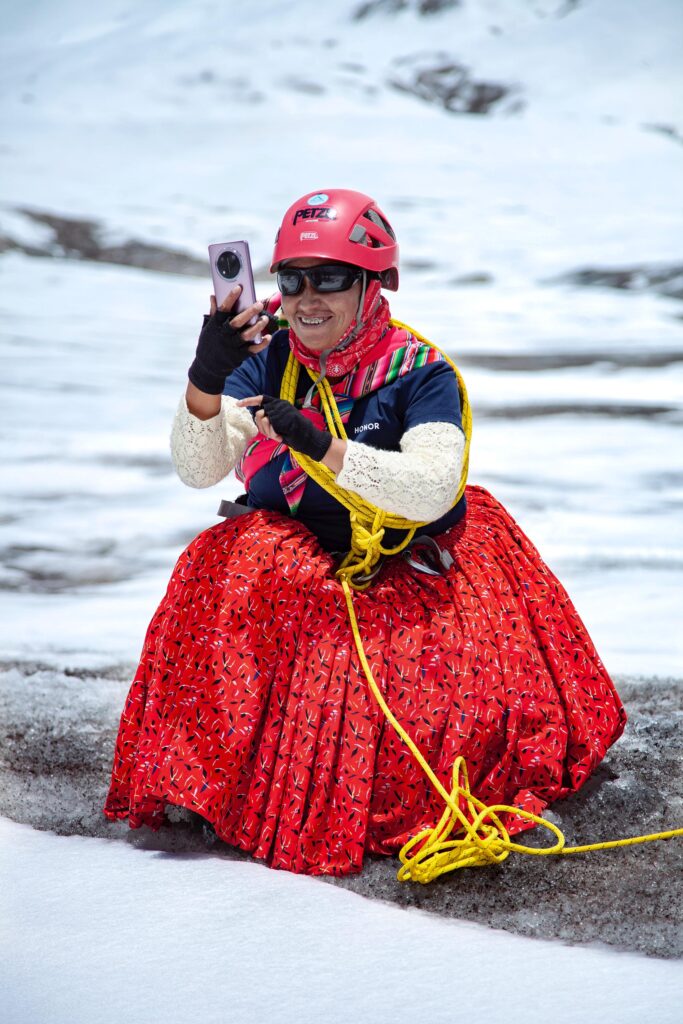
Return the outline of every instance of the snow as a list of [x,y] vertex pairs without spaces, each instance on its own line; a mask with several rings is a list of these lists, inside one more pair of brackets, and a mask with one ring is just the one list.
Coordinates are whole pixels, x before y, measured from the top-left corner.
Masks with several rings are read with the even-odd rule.
[[[390,216],[400,239],[405,268],[392,311],[444,347],[464,371],[475,417],[470,476],[504,502],[561,577],[612,673],[683,675],[683,443],[683,321],[680,302],[654,294],[572,287],[555,279],[578,268],[681,262],[683,149],[654,125],[681,132],[683,6],[676,0],[528,0],[464,0],[438,16],[418,17],[415,2],[393,16],[380,9],[358,21],[347,2],[257,0],[228,8],[216,0],[151,0],[147,3],[33,0],[4,10],[0,58],[2,116],[0,232],[31,248],[48,245],[50,231],[21,212],[25,208],[98,221],[107,240],[138,239],[205,257],[208,242],[248,236],[262,283],[279,217],[295,195],[337,183],[372,193]],[[52,837],[0,821],[6,881],[2,898],[13,930],[3,957],[10,1024],[58,1021],[262,1019],[384,1020],[409,1014],[449,1022],[517,1007],[525,1019],[674,1020],[681,966],[608,952],[543,944],[369,902],[317,882],[211,856],[179,856],[95,840]],[[0,612],[3,661],[32,659],[71,670],[134,662],[150,617],[183,544],[214,520],[219,500],[238,493],[233,479],[206,493],[184,489],[171,472],[167,436],[210,287],[203,279],[9,252],[0,256],[1,435]],[[454,116],[391,85],[441,61],[466,64],[474,77],[515,85],[523,105],[484,117]],[[471,274],[485,275],[486,284],[454,284]]]
[[[46,231],[14,210],[28,206],[103,221],[105,236],[167,243],[204,258],[206,244],[222,236],[249,237],[258,267],[267,263],[277,217],[306,183],[342,182],[376,194],[396,225],[406,266],[393,311],[443,346],[464,369],[475,417],[470,479],[490,487],[519,520],[564,581],[611,671],[680,675],[683,659],[680,596],[683,550],[681,411],[683,331],[679,302],[658,296],[551,284],[556,275],[578,268],[681,259],[681,146],[642,125],[680,123],[680,4],[582,3],[570,12],[563,3],[466,3],[442,15],[419,18],[413,9],[353,21],[347,4],[328,4],[322,25],[317,4],[256,2],[227,17],[218,3],[108,4],[105,11],[71,0],[59,9],[42,2],[8,11],[1,76],[7,143],[0,155],[5,185],[0,227],[28,244],[40,245]],[[170,473],[166,437],[209,288],[208,282],[117,267],[5,255],[0,316],[8,369],[0,387],[8,418],[0,451],[6,490],[0,506],[0,544],[12,547],[0,608],[13,622],[10,654],[31,651],[36,617],[45,622],[42,644],[53,655],[96,645],[133,661],[147,620],[182,543],[213,520],[219,498],[236,494],[234,481],[199,496],[183,491]],[[474,75],[519,83],[526,107],[516,116],[458,117],[390,87],[392,76],[444,53],[469,65]],[[486,354],[530,359],[529,370],[485,364]],[[476,272],[490,275],[491,284],[453,287],[454,278]],[[323,93],[302,91],[302,80],[318,83]],[[555,359],[547,371],[533,360]]]
[[[220,498],[237,494],[236,481],[227,481],[207,494],[181,488],[170,467],[167,437],[207,289],[204,281],[110,266],[7,255],[3,261],[4,298],[0,313],[5,338],[5,372],[0,388],[6,415],[0,449],[3,465],[3,494],[0,500],[0,545],[5,551],[0,611],[13,626],[4,654],[18,657],[34,651],[36,621],[41,621],[41,649],[54,653],[100,647],[127,661],[135,659],[149,617],[183,544],[213,520]],[[608,666],[615,672],[680,674],[682,664],[680,591],[683,556],[683,447],[680,443],[681,363],[640,367],[643,335],[652,339],[648,353],[664,362],[677,357],[683,336],[682,322],[664,318],[674,303],[651,295],[579,293],[570,299],[531,296],[524,314],[507,307],[513,296],[505,290],[462,289],[445,330],[446,301],[440,289],[434,300],[409,279],[397,298],[395,311],[449,349],[463,369],[475,415],[470,479],[489,487],[509,507],[570,591]],[[551,370],[524,370],[487,365],[488,356],[530,360],[554,357],[559,365]],[[562,364],[566,353],[585,356],[585,365]],[[31,297],[38,289],[44,306],[37,308]],[[651,413],[652,407],[673,409],[673,414]],[[608,406],[610,415],[590,411]]]
[[273,871],[259,865],[207,855],[176,855],[94,839],[56,837],[2,820],[3,915],[15,921],[12,934],[2,933],[0,958],[5,1024],[145,1021],[169,1024],[269,1021],[279,1024],[317,1019],[355,1024],[406,1019],[407,1014],[440,1024],[492,1018],[516,1008],[526,1022],[599,1020],[607,1024],[677,1023],[683,986],[683,963],[641,958],[600,948],[578,948],[539,942],[368,900],[315,879]]

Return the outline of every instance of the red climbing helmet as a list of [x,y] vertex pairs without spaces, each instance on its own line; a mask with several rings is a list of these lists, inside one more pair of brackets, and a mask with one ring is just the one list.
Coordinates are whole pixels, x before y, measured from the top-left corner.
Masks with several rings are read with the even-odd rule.
[[275,272],[282,263],[288,260],[308,257],[338,260],[378,274],[383,286],[391,290],[397,290],[399,281],[398,266],[398,245],[390,223],[371,197],[362,193],[345,189],[330,189],[306,194],[291,205],[284,217],[276,237],[270,272]]

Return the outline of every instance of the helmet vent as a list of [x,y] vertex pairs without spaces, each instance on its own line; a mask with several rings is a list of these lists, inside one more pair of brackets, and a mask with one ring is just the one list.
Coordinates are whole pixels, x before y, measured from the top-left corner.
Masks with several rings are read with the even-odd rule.
[[[364,217],[377,227],[378,227],[389,235],[391,239],[395,241],[395,234],[390,224],[375,210],[371,209],[365,212]],[[376,242],[376,246],[381,246],[382,242]]]

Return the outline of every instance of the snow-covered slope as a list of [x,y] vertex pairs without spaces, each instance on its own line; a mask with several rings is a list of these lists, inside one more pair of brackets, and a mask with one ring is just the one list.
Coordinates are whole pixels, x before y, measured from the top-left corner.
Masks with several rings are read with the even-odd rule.
[[0,820],[0,843],[5,844],[2,913],[17,922],[11,939],[3,932],[0,974],[6,1024],[121,1024],[122,1020],[155,1024],[216,1024],[266,1021],[282,1024],[321,1019],[334,1024],[384,1024],[414,1017],[442,1024],[464,1024],[474,1017],[490,1020],[512,1005],[528,1024],[598,1020],[606,1024],[677,1024],[683,980],[683,965],[595,948],[580,949],[525,939],[462,922],[446,921],[367,900],[310,878],[271,871],[259,865],[200,855],[173,856],[80,837],[56,837]]
[[[257,1],[247,4],[151,0],[147,4],[33,1],[4,11],[0,80],[4,129],[0,234],[14,251],[1,260],[5,298],[0,311],[7,355],[1,388],[8,419],[4,448],[6,492],[0,533],[17,647],[27,649],[36,617],[56,623],[42,634],[48,648],[116,643],[132,659],[145,621],[180,540],[212,519],[216,496],[188,495],[169,474],[164,438],[168,415],[181,386],[208,285],[202,281],[36,258],[36,252],[66,252],[48,218],[92,219],[87,232],[65,223],[70,255],[136,261],[140,246],[118,244],[140,239],[162,254],[168,246],[203,261],[208,241],[247,236],[259,267],[266,267],[277,219],[294,194],[336,182],[374,193],[391,216],[402,244],[404,277],[393,310],[452,352],[466,374],[476,417],[471,476],[506,501],[568,585],[613,670],[681,673],[680,584],[683,562],[682,327],[680,301],[658,295],[647,268],[680,265],[683,211],[681,126],[683,7],[678,1],[464,0],[460,3]],[[577,287],[568,274],[588,268],[630,267],[623,289]],[[454,113],[486,83],[511,89],[483,115]],[[118,624],[92,637],[100,609]],[[87,616],[79,615],[79,585],[87,588]],[[46,523],[40,492],[50,495],[50,521]]]
[[[11,6],[5,13],[1,81],[8,141],[3,152],[5,201],[105,219],[111,226],[179,242],[203,254],[205,238],[228,228],[250,234],[261,262],[266,260],[276,217],[290,198],[316,183],[343,182],[379,194],[398,225],[406,257],[433,260],[452,270],[485,269],[514,276],[568,269],[574,262],[680,258],[680,151],[675,139],[652,130],[657,125],[682,131],[680,42],[683,37],[683,7],[675,0],[649,2],[610,0],[468,0],[431,15],[418,15],[419,4],[376,4],[365,18],[354,17],[361,3],[260,0],[240,5],[152,0],[139,6],[117,0],[98,6],[71,0],[56,5],[46,1]],[[420,73],[450,65],[467,67],[470,79],[515,87],[516,104],[494,106],[488,116],[459,117],[396,87],[411,88]]]
[[[402,284],[392,309],[452,352],[465,373],[476,419],[470,476],[504,501],[564,580],[611,670],[683,676],[681,585],[683,581],[683,324],[679,278],[683,257],[683,5],[677,0],[356,0],[146,1],[28,0],[3,6],[0,46],[0,341],[1,353],[0,615],[4,661],[31,659],[85,677],[90,667],[133,661],[175,558],[188,538],[212,521],[219,498],[234,493],[235,483],[202,493],[184,490],[171,471],[166,438],[210,284],[198,274],[210,240],[249,237],[263,287],[275,226],[290,200],[307,190],[342,184],[375,194],[395,225],[403,249]],[[47,837],[4,823],[5,907],[15,929],[14,947],[4,953],[10,1024],[121,1018],[116,999],[125,988],[126,1018],[226,1020],[297,1020],[324,1012],[327,1020],[380,1020],[387,1009],[442,1022],[512,1011],[529,1019],[673,1022],[681,1000],[679,966],[531,943],[369,904],[310,879],[282,877],[251,865],[130,850],[98,841]],[[501,990],[489,985],[492,962]]]

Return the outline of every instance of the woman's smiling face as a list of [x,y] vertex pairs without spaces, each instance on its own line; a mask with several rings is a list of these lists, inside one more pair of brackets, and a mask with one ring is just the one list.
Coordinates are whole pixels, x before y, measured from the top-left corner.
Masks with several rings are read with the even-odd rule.
[[[333,349],[349,328],[357,313],[360,299],[361,284],[358,280],[348,291],[321,293],[315,290],[308,279],[304,278],[303,289],[295,296],[282,296],[282,307],[284,315],[303,344],[312,351],[321,352]],[[338,261],[312,258],[306,259],[287,260],[286,266],[298,268],[308,268]]]

